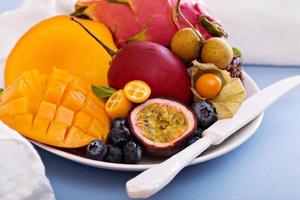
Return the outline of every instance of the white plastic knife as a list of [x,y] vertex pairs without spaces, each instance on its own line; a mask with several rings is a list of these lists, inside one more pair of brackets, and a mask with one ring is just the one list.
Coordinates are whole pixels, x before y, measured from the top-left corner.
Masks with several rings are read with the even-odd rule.
[[126,188],[128,196],[132,198],[147,198],[161,190],[165,186],[185,167],[191,163],[195,158],[212,145],[217,145],[223,142],[227,138],[254,119],[275,101],[286,93],[300,84],[300,76],[295,76],[280,81],[262,90],[244,101],[236,114],[233,118],[218,121],[209,128],[203,132],[203,137],[194,143],[165,161],[143,172],[126,183]]

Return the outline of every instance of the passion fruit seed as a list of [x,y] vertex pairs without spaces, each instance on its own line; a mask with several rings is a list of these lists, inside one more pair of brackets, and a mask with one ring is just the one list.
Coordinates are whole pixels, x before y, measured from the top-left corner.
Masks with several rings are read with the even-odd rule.
[[142,134],[147,138],[152,141],[158,143],[164,143],[173,141],[181,135],[186,127],[186,120],[184,115],[181,110],[175,108],[166,104],[151,104],[143,109],[139,112],[137,117],[138,121],[137,120],[138,128],[142,129]]
[[201,43],[200,39],[196,34],[192,28],[184,28],[180,30],[176,32],[176,33],[173,37],[171,43],[171,48],[172,52],[185,62],[188,62],[198,58],[200,50]]
[[232,48],[228,42],[224,39],[216,37],[212,38],[211,38],[205,42],[201,51],[201,58],[202,62],[207,63],[211,63],[215,64],[218,68],[223,69],[225,69],[231,62],[233,58],[233,52]]
[[132,133],[145,150],[152,155],[162,157],[169,156],[179,151],[186,146],[187,142],[192,136],[197,126],[196,115],[187,107],[185,105],[178,102],[166,99],[158,98],[154,98],[156,99],[151,99],[140,105],[134,108],[131,112],[129,116],[129,122]]
[[196,82],[196,89],[198,93],[200,96],[208,99],[212,99],[216,97],[222,88],[222,81],[218,75],[211,73],[206,73],[208,74],[204,74],[199,77]]

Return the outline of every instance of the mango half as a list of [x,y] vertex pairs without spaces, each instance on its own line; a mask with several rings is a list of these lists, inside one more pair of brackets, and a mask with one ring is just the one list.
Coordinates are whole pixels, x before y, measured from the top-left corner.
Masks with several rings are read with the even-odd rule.
[[110,120],[104,109],[104,102],[96,97],[91,90],[91,85],[86,81],[76,76],[72,76],[66,71],[54,68],[50,75],[42,75],[35,69],[25,72],[10,85],[0,96],[0,119],[9,126],[19,132],[26,137],[42,143],[58,147],[67,148],[74,148],[81,147],[86,145],[95,139],[99,139],[105,142],[109,131]]
[[[72,75],[76,75],[82,77],[89,82],[98,85],[108,85],[107,74],[111,57],[99,43],[93,38],[69,16],[56,16],[42,21],[33,27],[26,33],[22,36],[13,49],[8,57],[5,68],[5,85],[8,86],[24,72],[35,68],[44,73],[49,74],[54,66],[55,67],[69,71]],[[117,50],[113,40],[113,38],[108,28],[104,25],[90,20],[75,19],[80,22],[101,41],[107,46],[113,50]]]

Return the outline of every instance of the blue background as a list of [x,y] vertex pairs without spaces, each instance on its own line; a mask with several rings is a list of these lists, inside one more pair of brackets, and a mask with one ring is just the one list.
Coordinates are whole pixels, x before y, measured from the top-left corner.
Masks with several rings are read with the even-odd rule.
[[[151,198],[160,200],[169,199],[177,200],[181,199],[230,200],[279,200],[283,199],[288,200],[293,200],[300,199],[300,144],[299,120],[300,118],[300,88],[294,90],[277,102],[267,110],[262,124],[254,135],[244,144],[237,149],[219,158],[194,166],[189,167],[183,170],[166,188]],[[58,200],[79,199],[91,200],[98,199],[107,199],[111,200],[128,199],[124,188],[125,182],[138,174],[134,172],[120,172],[97,169],[81,165],[58,157],[38,148],[37,148],[45,165],[47,175],[51,182]],[[246,70],[255,80],[261,88],[289,76],[300,74],[300,68],[294,68],[283,66],[281,68],[266,66],[246,66]],[[0,1],[0,12],[14,8],[22,1],[19,0]],[[1,31],[5,28],[1,26]]]

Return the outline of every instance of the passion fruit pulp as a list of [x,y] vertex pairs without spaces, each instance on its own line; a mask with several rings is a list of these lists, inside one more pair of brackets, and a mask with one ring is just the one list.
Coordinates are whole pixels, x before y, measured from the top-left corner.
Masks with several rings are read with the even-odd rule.
[[176,153],[186,146],[188,140],[192,137],[197,126],[197,121],[195,116],[193,112],[183,104],[168,99],[154,98],[156,99],[151,99],[133,109],[129,115],[129,122],[131,130],[133,134],[148,153],[152,155],[161,157],[170,156]]

